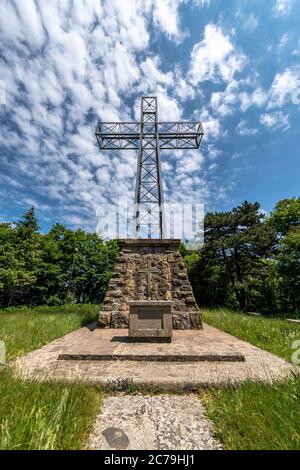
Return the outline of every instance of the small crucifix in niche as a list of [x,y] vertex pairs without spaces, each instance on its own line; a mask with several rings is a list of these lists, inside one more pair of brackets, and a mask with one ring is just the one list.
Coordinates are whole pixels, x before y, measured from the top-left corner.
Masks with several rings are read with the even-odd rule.
[[141,270],[140,269],[139,273],[146,273],[147,275],[147,300],[151,300],[152,298],[152,288],[151,281],[153,272],[154,273],[160,273],[161,271],[157,269],[151,268],[151,261],[149,258],[147,261],[147,269]]

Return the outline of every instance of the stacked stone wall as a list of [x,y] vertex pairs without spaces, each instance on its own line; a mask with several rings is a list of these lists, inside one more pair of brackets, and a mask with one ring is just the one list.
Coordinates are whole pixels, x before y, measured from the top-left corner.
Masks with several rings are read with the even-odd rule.
[[144,300],[148,299],[147,276],[147,266],[149,259],[151,263],[151,284],[150,299],[155,300],[167,300],[172,301],[172,309],[173,329],[196,329],[202,327],[201,316],[195,300],[184,263],[179,250],[180,240],[134,240],[120,241],[120,251],[108,288],[105,298],[100,311],[99,320],[101,327],[120,328],[128,328],[129,308],[128,302],[132,300]]

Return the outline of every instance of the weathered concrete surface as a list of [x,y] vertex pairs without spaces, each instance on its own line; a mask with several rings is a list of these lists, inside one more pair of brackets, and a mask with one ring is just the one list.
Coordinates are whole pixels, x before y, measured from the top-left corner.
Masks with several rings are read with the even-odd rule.
[[82,334],[75,338],[71,344],[58,359],[99,360],[131,360],[149,362],[149,361],[170,362],[224,361],[243,361],[244,357],[235,346],[225,341],[223,337],[219,335],[216,338],[215,330],[206,329],[205,333],[194,330],[174,330],[172,343],[152,343],[132,342],[132,338],[128,337],[128,329],[107,329],[95,328],[91,333],[89,329],[82,330]]
[[[210,326],[205,325],[204,330],[195,331],[199,336],[199,342],[210,344],[217,351],[220,346],[225,350],[232,347],[236,351],[245,356],[245,362],[188,362],[183,364],[179,362],[118,361],[71,361],[57,360],[58,356],[71,348],[73,344],[80,342],[84,345],[92,341],[93,335],[97,330],[82,328],[20,358],[15,361],[16,371],[24,377],[40,380],[53,380],[94,383],[110,389],[119,390],[124,390],[133,385],[139,388],[154,387],[164,390],[195,390],[200,387],[225,385],[231,383],[236,383],[249,379],[267,382],[284,378],[293,371],[300,372],[299,368],[274,355]],[[153,350],[160,347],[176,347],[176,343],[160,345],[142,344],[143,348],[149,347]],[[186,335],[186,348],[191,342],[188,335],[193,331],[182,331]],[[136,348],[142,345],[134,344]]]
[[123,395],[119,396],[112,396],[105,399],[100,412],[97,418],[88,442],[89,449],[116,450],[205,450],[221,449],[221,446],[212,435],[212,424],[204,415],[204,409],[198,397],[194,395],[162,395],[158,396],[140,395]]

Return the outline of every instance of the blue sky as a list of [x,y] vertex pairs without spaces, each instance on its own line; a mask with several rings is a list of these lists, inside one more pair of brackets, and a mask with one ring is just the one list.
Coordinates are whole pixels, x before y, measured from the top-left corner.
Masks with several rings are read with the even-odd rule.
[[229,209],[245,200],[259,201],[263,210],[269,212],[280,198],[299,196],[300,32],[300,0],[108,0],[0,0],[0,112],[1,116],[0,149],[1,196],[0,221],[17,220],[31,205],[35,205],[42,229],[46,230],[55,222],[95,231],[97,206],[119,195],[133,198],[136,152],[99,152],[94,134],[96,120],[134,120],[139,118],[139,98],[143,95],[158,95],[160,120],[202,120],[205,134],[199,151],[161,152],[166,201],[188,201],[195,196],[204,203],[206,211]]

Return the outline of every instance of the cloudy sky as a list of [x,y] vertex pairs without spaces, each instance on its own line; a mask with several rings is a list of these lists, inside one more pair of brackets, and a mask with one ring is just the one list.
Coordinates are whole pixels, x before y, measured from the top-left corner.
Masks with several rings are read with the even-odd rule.
[[134,120],[139,118],[139,98],[143,95],[158,95],[160,120],[202,120],[205,134],[200,151],[162,152],[163,177],[166,200],[187,200],[194,194],[205,204],[205,210],[226,210],[245,200],[260,201],[263,209],[268,212],[279,199],[299,195],[300,51],[300,0],[0,0],[0,110],[1,120],[0,143],[0,220],[16,220],[31,204],[36,207],[41,227],[45,231],[55,222],[94,231],[97,223],[96,211],[98,206],[119,195],[133,196],[136,156],[134,152],[99,152],[94,135],[96,120]]

